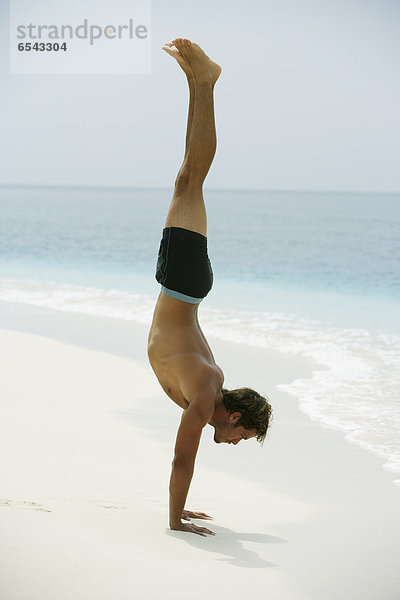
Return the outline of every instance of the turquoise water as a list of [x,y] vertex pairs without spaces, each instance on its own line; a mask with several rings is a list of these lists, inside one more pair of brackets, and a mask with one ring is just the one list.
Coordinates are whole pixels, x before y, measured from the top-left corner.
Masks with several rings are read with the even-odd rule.
[[[215,278],[214,288],[201,308],[201,318],[207,331],[230,341],[311,357],[326,368],[315,373],[312,379],[297,380],[284,388],[298,398],[301,408],[315,420],[345,432],[347,439],[381,455],[387,469],[400,474],[400,301],[400,195],[286,192],[205,191],[209,220],[209,251]],[[9,301],[149,322],[154,301],[159,288],[154,279],[154,269],[160,236],[172,190],[127,190],[63,188],[0,188],[0,299]]]

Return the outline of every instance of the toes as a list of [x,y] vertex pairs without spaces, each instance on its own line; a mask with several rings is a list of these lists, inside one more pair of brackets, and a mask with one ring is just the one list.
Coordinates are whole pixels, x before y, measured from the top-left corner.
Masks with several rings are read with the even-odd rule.
[[174,53],[171,47],[170,47],[166,45],[165,45],[161,48],[170,55],[173,56],[174,54]]
[[182,60],[183,56],[178,49],[178,48],[171,43],[167,43],[162,46],[163,50],[176,59],[181,58]]
[[192,44],[192,42],[188,39],[184,38],[183,41],[183,47],[186,52],[190,52]]
[[175,45],[177,49],[183,58],[186,58],[188,53],[187,54],[187,49],[186,45],[182,42],[180,42],[177,40]]

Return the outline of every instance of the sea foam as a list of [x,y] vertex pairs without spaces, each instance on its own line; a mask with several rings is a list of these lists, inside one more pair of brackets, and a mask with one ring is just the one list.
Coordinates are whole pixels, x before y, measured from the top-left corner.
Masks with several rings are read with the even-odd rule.
[[[316,320],[304,319],[280,312],[257,312],[215,309],[204,306],[202,310],[202,322],[207,332],[227,341],[311,358],[323,368],[314,371],[311,378],[297,379],[293,383],[277,386],[298,399],[301,409],[309,416],[323,425],[343,431],[348,441],[359,445],[375,453],[384,459],[384,469],[400,475],[400,405],[398,394],[400,387],[400,336],[372,333],[362,328],[357,329],[329,327]],[[34,281],[2,280],[0,284],[0,300],[15,303],[23,303],[57,310],[124,319],[150,325],[154,304],[154,297],[117,290],[78,286],[40,283]],[[393,482],[400,486],[400,478]]]

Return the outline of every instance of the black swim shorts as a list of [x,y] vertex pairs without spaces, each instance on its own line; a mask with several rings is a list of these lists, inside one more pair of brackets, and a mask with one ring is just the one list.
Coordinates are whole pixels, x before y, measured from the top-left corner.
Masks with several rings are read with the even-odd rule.
[[213,274],[207,250],[207,238],[199,233],[178,227],[169,227],[164,229],[158,256],[156,275],[156,279],[162,286],[162,292],[169,296],[193,304],[198,303],[210,292],[213,281]]

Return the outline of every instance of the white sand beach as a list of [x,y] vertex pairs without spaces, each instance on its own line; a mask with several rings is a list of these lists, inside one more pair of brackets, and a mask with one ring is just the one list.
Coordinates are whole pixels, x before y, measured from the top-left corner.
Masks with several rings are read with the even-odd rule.
[[205,429],[186,508],[208,512],[215,518],[208,526],[218,535],[208,538],[168,530],[168,485],[173,448],[181,411],[165,396],[147,364],[145,351],[146,329],[137,324],[108,319],[38,310],[33,318],[17,314],[17,308],[0,331],[1,372],[0,387],[1,408],[0,593],[2,600],[52,600],[199,599],[210,595],[224,600],[255,596],[278,600],[355,600],[398,599],[400,590],[398,566],[400,512],[399,501],[400,489],[391,483],[393,476],[381,469],[381,460],[344,440],[342,434],[317,425],[300,412],[294,399],[276,390],[276,385],[309,375],[315,365],[290,355],[264,352],[211,339],[217,362],[223,367],[228,386],[251,385],[270,395],[275,414],[270,436],[263,448],[254,441],[226,447],[213,444],[211,426]]

